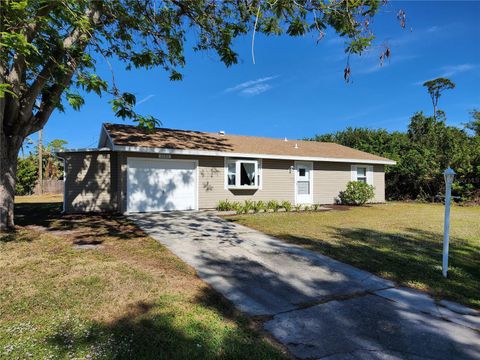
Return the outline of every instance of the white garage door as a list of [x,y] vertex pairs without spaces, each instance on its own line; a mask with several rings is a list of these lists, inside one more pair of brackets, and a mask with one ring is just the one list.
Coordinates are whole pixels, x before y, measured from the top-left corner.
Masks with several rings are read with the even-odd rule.
[[172,210],[191,210],[196,209],[196,162],[192,161],[174,160],[166,160],[142,158],[128,158],[127,161],[128,170],[127,175],[127,212],[134,212],[167,211]]

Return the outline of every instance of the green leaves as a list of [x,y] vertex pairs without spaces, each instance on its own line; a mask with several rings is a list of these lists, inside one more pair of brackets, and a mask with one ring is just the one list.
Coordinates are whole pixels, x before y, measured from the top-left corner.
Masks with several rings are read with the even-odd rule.
[[423,86],[425,86],[431,98],[434,112],[434,118],[437,112],[436,109],[440,97],[443,91],[447,90],[454,89],[456,85],[452,81],[447,78],[440,77],[435,79],[424,82]]
[[374,191],[375,187],[364,182],[356,181],[351,181],[347,183],[346,190],[339,192],[339,199],[341,204],[350,205],[363,205],[373,199],[375,195]]
[[66,98],[68,102],[73,109],[77,111],[79,111],[82,106],[83,106],[85,102],[83,97],[78,94],[67,92],[66,94]]
[[17,181],[15,185],[15,195],[30,195],[33,191],[38,178],[38,161],[36,157],[31,155],[25,158],[19,158],[17,166],[17,174],[16,172]]
[[360,54],[366,49],[371,46],[372,42],[375,38],[372,34],[371,36],[357,38],[347,43],[347,46],[345,50],[346,53],[355,54]]
[[[227,67],[237,63],[240,55],[235,51],[234,44],[237,37],[245,35],[251,36],[254,31],[268,35],[278,35],[286,33],[290,36],[303,36],[311,32],[317,34],[315,38],[322,39],[328,26],[350,41],[346,49],[349,54],[362,52],[371,44],[373,37],[368,28],[369,19],[378,11],[380,2],[376,0],[314,1],[306,0],[250,1],[226,0],[221,1],[203,0],[190,1],[122,0],[74,0],[68,1],[34,0],[0,0],[2,8],[2,26],[0,36],[0,61],[11,69],[19,68],[18,84],[0,84],[0,97],[12,102],[15,92],[21,91],[20,97],[29,94],[25,104],[30,104],[27,109],[18,109],[29,113],[31,131],[47,120],[35,118],[50,116],[52,107],[62,110],[67,102],[74,110],[80,110],[85,102],[85,93],[94,93],[101,96],[106,92],[113,96],[112,105],[115,115],[123,119],[132,119],[147,128],[160,124],[153,116],[141,116],[134,111],[135,96],[117,88],[114,63],[123,62],[127,71],[136,68],[150,69],[152,73],[158,69],[165,71],[171,81],[182,81],[181,67],[185,66],[185,47],[187,43],[197,50],[214,52]],[[99,76],[96,67],[96,60],[109,65],[112,75],[108,82]],[[31,105],[38,99],[41,103],[32,110]]]
[[[444,191],[443,171],[446,167],[451,166],[457,172],[455,194],[461,196],[465,199],[480,195],[477,184],[480,177],[480,137],[474,134],[470,135],[464,130],[451,126],[446,125],[445,119],[436,119],[432,116],[427,118],[423,113],[417,113],[412,116],[407,132],[388,132],[382,129],[376,130],[361,128],[351,128],[331,134],[325,134],[314,138],[318,141],[334,142],[398,161],[396,165],[386,167],[386,192],[388,197],[392,199],[419,199],[431,201],[439,194]],[[474,195],[477,190],[479,195]]]
[[181,81],[183,78],[182,74],[174,70],[172,70],[170,74],[169,79],[172,81]]
[[290,23],[287,30],[287,34],[291,36],[300,36],[305,34],[308,30],[308,25],[304,20],[299,17],[295,17]]
[[18,1],[18,0],[16,1],[11,1],[10,4],[11,9],[15,11],[19,11],[21,12],[25,11],[26,8],[28,4],[27,0],[22,0]]
[[107,90],[108,86],[107,82],[101,79],[98,75],[89,73],[83,73],[78,76],[77,85],[79,86],[84,90],[88,92],[94,92],[101,97],[102,92]]
[[229,48],[223,48],[219,50],[219,52],[220,58],[225,65],[228,66],[238,63],[238,54],[231,49]]
[[136,113],[133,109],[136,103],[136,98],[133,94],[129,93],[123,93],[121,96],[117,97],[110,101],[112,105],[112,109],[115,113],[115,116],[119,117],[123,119],[129,118],[138,123],[139,126],[148,129],[153,129],[161,125],[160,121],[154,117],[150,115],[146,116]]
[[474,109],[470,112],[471,116],[471,120],[465,124],[465,127],[473,132],[477,137],[480,137],[480,111],[476,109]]
[[265,19],[262,24],[263,28],[262,27],[262,32],[268,35],[272,34],[273,35],[280,35],[283,33],[283,29],[281,28],[279,19],[275,17],[270,17],[266,19]]
[[28,42],[25,35],[21,33],[0,32],[0,47],[5,48],[10,51],[16,54],[20,54],[28,56],[34,53],[39,54],[37,47],[31,43]]
[[10,94],[11,95],[16,97],[17,95],[13,92],[10,89],[13,87],[9,84],[3,83],[4,84],[0,84],[0,98],[4,98],[6,93]]
[[133,94],[129,93],[123,93],[122,95],[110,101],[112,105],[112,109],[115,113],[115,116],[119,117],[123,119],[130,118],[134,118],[136,113],[132,110],[136,102],[136,98]]
[[160,121],[152,116],[147,116],[137,115],[133,120],[138,123],[139,126],[146,129],[151,130],[161,125]]

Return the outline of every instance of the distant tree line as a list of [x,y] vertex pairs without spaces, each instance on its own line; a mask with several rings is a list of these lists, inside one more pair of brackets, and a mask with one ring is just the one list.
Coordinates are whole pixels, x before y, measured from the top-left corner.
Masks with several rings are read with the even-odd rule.
[[[37,145],[34,150],[25,155],[22,151],[22,155],[18,159],[17,174],[16,172],[17,180],[15,190],[16,195],[29,195],[33,193],[36,184],[38,180],[39,170],[39,149]],[[55,152],[62,150],[67,143],[67,141],[60,139],[54,139],[45,146],[42,145],[42,170],[43,178],[47,180],[57,180],[63,178],[63,162],[56,156]],[[25,147],[33,143],[27,139],[28,141],[24,142]]]
[[450,166],[457,174],[452,189],[453,195],[457,196],[464,201],[480,201],[480,110],[471,111],[471,120],[465,124],[463,129],[453,126],[446,125],[446,115],[442,110],[438,110],[438,102],[444,91],[453,89],[457,86],[449,79],[440,77],[423,83],[431,99],[433,110],[433,116],[427,116],[420,112],[415,113],[412,117],[406,132],[389,132],[384,129],[374,130],[366,128],[350,128],[334,133],[317,135],[311,140],[333,142],[395,160],[397,164],[393,166],[386,166],[386,197],[395,200],[416,199],[430,201],[435,201],[444,191],[444,182],[443,171]]
[[394,131],[390,132],[384,129],[375,130],[366,128],[354,128],[350,127],[342,131],[316,136],[311,140],[333,142],[395,160],[398,164],[391,166],[386,166],[386,194],[389,199],[418,199],[430,201],[434,201],[439,194],[443,194],[444,186],[443,171],[449,166],[453,168],[457,174],[453,187],[453,194],[466,200],[480,200],[480,111],[476,110],[472,111],[472,120],[462,128],[446,125],[444,112],[438,110],[435,116],[426,116],[421,112],[416,113],[412,116],[407,132]]

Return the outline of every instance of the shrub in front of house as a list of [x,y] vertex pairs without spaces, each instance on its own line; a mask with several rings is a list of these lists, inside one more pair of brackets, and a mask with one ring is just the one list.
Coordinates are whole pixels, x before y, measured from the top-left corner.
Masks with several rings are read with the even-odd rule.
[[270,211],[277,212],[284,208],[285,212],[298,211],[315,211],[319,210],[321,206],[319,204],[305,205],[297,204],[296,206],[287,200],[280,202],[276,200],[271,200],[267,202],[262,201],[258,201],[246,200],[242,203],[237,201],[222,200],[217,203],[216,209],[219,211],[234,211],[238,214],[258,213],[263,211],[267,212]]
[[219,201],[216,207],[217,210],[220,211],[227,211],[232,210],[231,207],[231,203],[227,200],[223,200]]
[[292,203],[290,201],[286,200],[282,202],[281,205],[282,208],[285,209],[286,212],[290,212],[292,209]]
[[274,210],[272,211],[277,212],[281,207],[280,203],[276,200],[269,200],[267,204],[267,209],[270,210]]
[[255,202],[251,200],[245,200],[243,206],[243,213],[247,214],[252,210],[254,210],[255,204]]
[[356,181],[350,181],[347,185],[346,190],[339,193],[339,199],[341,204],[348,205],[363,205],[370,201],[374,198],[374,186],[368,184],[364,182]]
[[223,200],[219,201],[216,207],[217,210],[220,211],[236,211],[243,206],[242,205],[242,204],[237,201],[236,201]]
[[265,210],[266,205],[265,204],[264,202],[260,200],[261,201],[254,202],[253,207],[253,211],[256,213],[261,212],[259,211]]

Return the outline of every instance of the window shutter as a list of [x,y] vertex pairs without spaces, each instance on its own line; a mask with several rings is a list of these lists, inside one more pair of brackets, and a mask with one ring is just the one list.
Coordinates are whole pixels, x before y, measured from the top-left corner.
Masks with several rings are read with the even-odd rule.
[[367,183],[370,185],[374,185],[373,174],[374,176],[373,167],[374,166],[368,166],[367,169]]
[[262,189],[263,181],[263,176],[262,171],[263,165],[263,161],[264,160],[260,159],[258,161],[257,167],[258,165],[258,173],[257,178],[259,182],[258,185],[260,189]]
[[357,166],[355,165],[351,165],[351,181],[356,181],[357,179]]

